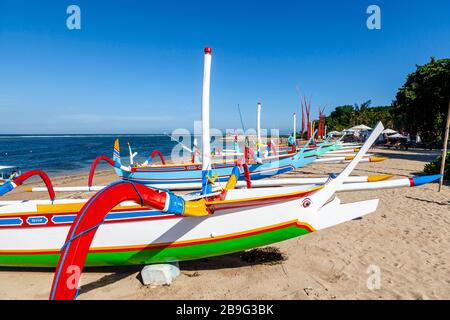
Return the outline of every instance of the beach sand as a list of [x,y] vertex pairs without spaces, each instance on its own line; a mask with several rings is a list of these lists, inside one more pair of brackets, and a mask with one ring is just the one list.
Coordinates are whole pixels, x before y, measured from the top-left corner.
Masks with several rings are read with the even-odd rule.
[[[85,269],[82,278],[82,289],[78,299],[331,299],[450,299],[450,186],[445,186],[440,194],[436,183],[414,188],[344,193],[339,196],[344,201],[380,198],[380,206],[374,214],[318,232],[272,245],[286,255],[287,260],[272,264],[250,263],[242,261],[240,253],[200,260],[180,263],[181,274],[170,286],[148,287],[140,284],[139,267]],[[0,268],[0,299],[47,299],[53,276],[53,269],[24,269]],[[398,177],[407,177],[421,172],[425,163],[436,158],[436,152],[422,151],[395,151],[372,149],[378,155],[391,157],[382,163],[359,164],[353,175],[392,174]],[[306,167],[279,177],[322,176],[331,172],[340,172],[344,165],[328,165],[320,164]],[[56,178],[53,183],[59,186],[86,185],[87,174]],[[1,200],[47,198],[45,193],[25,193],[21,187]],[[114,181],[116,177],[112,171],[104,171],[95,177],[95,184],[99,185]],[[368,289],[367,282],[378,268],[380,272],[380,288]],[[82,193],[71,193],[72,198],[83,197]]]

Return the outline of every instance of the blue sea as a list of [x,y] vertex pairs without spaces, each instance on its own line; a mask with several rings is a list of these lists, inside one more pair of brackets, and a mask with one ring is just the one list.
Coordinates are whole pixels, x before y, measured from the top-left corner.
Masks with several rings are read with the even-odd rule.
[[136,162],[144,162],[154,149],[159,149],[166,158],[169,158],[173,148],[177,143],[171,140],[171,138],[165,135],[0,135],[0,165],[10,165],[19,166],[23,171],[34,169],[39,169],[57,175],[87,171],[95,158],[100,155],[105,155],[112,158],[114,139],[120,138],[121,156],[126,164],[129,160],[128,142],[130,143],[134,152],[138,152],[138,156],[135,159]]

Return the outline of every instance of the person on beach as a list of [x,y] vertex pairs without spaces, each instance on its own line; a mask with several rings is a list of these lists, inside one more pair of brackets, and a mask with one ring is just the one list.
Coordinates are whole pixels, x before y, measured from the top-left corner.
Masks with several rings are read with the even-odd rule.
[[294,146],[295,144],[295,140],[293,135],[292,132],[288,138],[287,142],[288,146]]

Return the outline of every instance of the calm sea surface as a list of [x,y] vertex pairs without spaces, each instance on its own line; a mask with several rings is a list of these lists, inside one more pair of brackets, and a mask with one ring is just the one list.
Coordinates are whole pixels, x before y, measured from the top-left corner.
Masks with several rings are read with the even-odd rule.
[[39,169],[51,173],[60,175],[67,173],[74,173],[88,170],[92,162],[97,156],[102,155],[112,157],[113,147],[115,138],[120,138],[121,154],[124,162],[128,163],[129,157],[129,153],[127,143],[130,143],[134,152],[138,152],[138,156],[134,160],[138,162],[143,162],[154,149],[159,149],[165,157],[169,157],[173,147],[178,143],[171,141],[170,137],[163,135],[44,135],[0,135],[0,165],[13,165],[18,166],[24,171],[32,169]]

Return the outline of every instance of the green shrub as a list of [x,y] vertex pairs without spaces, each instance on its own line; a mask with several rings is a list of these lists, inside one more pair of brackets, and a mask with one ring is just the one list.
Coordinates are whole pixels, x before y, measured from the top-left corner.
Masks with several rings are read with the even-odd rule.
[[[439,156],[437,159],[425,165],[424,170],[425,174],[439,174],[440,172],[441,160],[442,162],[442,156]],[[446,180],[450,180],[450,150],[447,154],[446,159],[444,171],[444,179]]]

